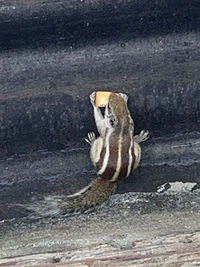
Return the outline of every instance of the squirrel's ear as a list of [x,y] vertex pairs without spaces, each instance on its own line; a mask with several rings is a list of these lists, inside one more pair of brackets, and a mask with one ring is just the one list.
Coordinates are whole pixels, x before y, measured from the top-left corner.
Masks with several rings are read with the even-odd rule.
[[127,95],[123,93],[119,93],[119,94],[127,103],[128,99],[128,96]]

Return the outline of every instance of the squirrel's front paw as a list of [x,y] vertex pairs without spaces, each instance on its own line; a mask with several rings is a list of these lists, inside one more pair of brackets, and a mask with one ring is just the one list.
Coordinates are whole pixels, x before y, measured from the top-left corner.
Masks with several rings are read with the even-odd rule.
[[146,131],[147,130],[142,130],[139,134],[139,135],[134,136],[134,141],[138,143],[140,143],[146,141],[149,137],[149,131],[148,130]]
[[91,145],[92,145],[96,138],[95,133],[93,132],[89,132],[88,134],[88,138],[89,139],[85,138],[85,141]]
[[96,92],[93,92],[90,96],[90,101],[93,106],[95,106],[95,98]]

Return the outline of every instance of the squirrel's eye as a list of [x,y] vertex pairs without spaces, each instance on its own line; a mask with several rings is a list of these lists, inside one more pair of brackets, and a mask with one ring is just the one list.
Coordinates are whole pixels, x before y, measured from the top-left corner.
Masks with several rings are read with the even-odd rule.
[[107,108],[107,113],[110,117],[112,114],[112,110],[110,106],[109,105],[108,103]]

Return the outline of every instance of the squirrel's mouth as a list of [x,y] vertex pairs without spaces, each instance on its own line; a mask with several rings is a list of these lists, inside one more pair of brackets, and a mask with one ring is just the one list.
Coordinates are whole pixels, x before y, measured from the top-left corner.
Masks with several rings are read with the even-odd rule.
[[106,107],[100,107],[101,112],[104,118],[105,118],[105,111]]

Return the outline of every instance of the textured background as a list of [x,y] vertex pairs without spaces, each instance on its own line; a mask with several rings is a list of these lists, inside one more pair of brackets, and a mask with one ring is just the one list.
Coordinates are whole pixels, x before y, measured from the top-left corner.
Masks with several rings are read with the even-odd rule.
[[88,183],[96,175],[89,160],[89,149],[84,140],[88,131],[96,130],[88,94],[95,90],[108,90],[124,92],[129,95],[129,106],[135,122],[136,133],[143,129],[150,130],[150,139],[143,146],[143,159],[136,173],[121,184],[117,192],[138,191],[155,191],[158,185],[171,181],[190,181],[199,182],[199,170],[200,82],[200,61],[199,8],[198,1],[74,1],[0,1],[0,142],[1,176],[0,199],[4,202],[29,199],[33,195],[55,192],[72,193]]
[[66,142],[83,140],[88,131],[94,129],[94,123],[88,96],[93,90],[110,90],[126,92],[130,98],[129,105],[136,124],[136,131],[145,128],[149,129],[153,136],[161,136],[178,132],[182,133],[199,130],[200,106],[199,102],[200,74],[200,56],[199,15],[200,9],[197,1],[166,1],[80,1],[49,1],[45,0],[25,1],[21,0],[13,1],[0,1],[0,143],[2,147],[0,155],[10,155],[15,153],[41,149],[59,149],[65,147]]
[[[95,247],[94,240],[104,243],[108,239],[116,247],[123,247],[126,234],[132,242],[164,235],[190,232],[192,238],[178,236],[179,243],[187,244],[198,245],[199,221],[200,147],[200,9],[198,0],[142,0],[108,0],[104,1],[70,0],[51,1],[47,0],[2,0],[0,4],[0,222],[1,257],[7,257],[41,252],[45,252],[73,248],[79,249],[84,243]],[[117,193],[133,191],[127,201],[126,195],[115,195],[114,208],[111,204],[91,218],[95,214],[74,216],[70,219],[42,219],[38,221],[29,219],[30,213],[19,204],[28,205],[30,201],[39,206],[44,195],[75,192],[95,177],[95,172],[90,162],[88,145],[83,141],[89,131],[96,131],[91,106],[89,102],[89,94],[95,90],[108,90],[127,93],[129,97],[129,106],[135,122],[136,133],[143,129],[150,130],[150,139],[142,145],[143,151],[142,161],[135,173],[119,185]],[[176,181],[183,182],[192,182],[193,192],[187,193],[183,190],[181,194],[166,197],[155,192],[163,184]],[[140,204],[131,204],[137,194]],[[50,238],[53,225],[56,239]],[[70,260],[78,255],[76,250],[74,255],[69,255]],[[162,244],[171,240],[157,242],[162,249]],[[107,230],[101,235],[105,224]],[[100,230],[96,232],[97,221]],[[197,238],[192,234],[197,231]],[[18,266],[23,266],[21,261]]]

